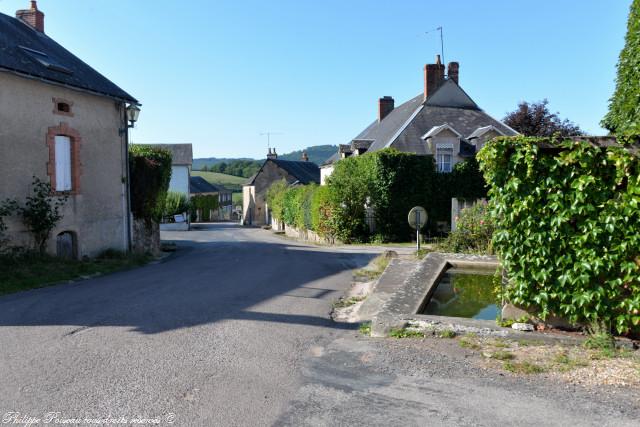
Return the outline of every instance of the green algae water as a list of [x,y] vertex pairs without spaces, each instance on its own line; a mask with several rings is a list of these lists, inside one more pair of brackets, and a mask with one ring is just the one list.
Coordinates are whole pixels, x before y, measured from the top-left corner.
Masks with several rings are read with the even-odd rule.
[[493,276],[491,272],[484,272],[454,269],[450,269],[443,276],[439,282],[429,302],[419,314],[424,314],[468,318],[486,320],[495,320],[498,313],[498,308],[493,286]]

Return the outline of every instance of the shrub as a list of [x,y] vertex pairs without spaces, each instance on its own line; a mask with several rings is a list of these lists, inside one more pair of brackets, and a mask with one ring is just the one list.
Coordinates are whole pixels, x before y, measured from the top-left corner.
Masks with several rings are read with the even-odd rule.
[[63,217],[60,210],[64,205],[69,197],[65,194],[55,195],[50,184],[41,180],[34,175],[32,185],[32,195],[26,197],[25,206],[20,206],[14,201],[8,202],[22,218],[23,223],[32,234],[34,238],[36,248],[42,255],[46,250],[46,245],[52,231]]
[[186,194],[179,192],[168,191],[164,200],[163,211],[162,213],[163,217],[172,217],[175,215],[181,214],[189,211],[191,207],[190,202]]
[[171,169],[172,155],[170,151],[143,145],[131,145],[129,149],[131,210],[136,219],[143,219],[149,226],[152,221],[159,222],[162,216],[166,194],[168,190],[171,176]]
[[640,161],[638,157],[620,146],[598,147],[585,140],[580,141],[521,137],[492,139],[479,153],[482,171],[490,187],[491,209],[496,228],[492,244],[502,260],[509,282],[503,294],[511,303],[534,310],[543,319],[552,314],[568,318],[571,322],[606,323],[622,333],[638,328],[640,320]]
[[470,207],[462,210],[458,219],[456,229],[452,231],[442,244],[442,249],[449,252],[454,252],[488,254],[492,254],[492,246],[491,242],[495,227],[493,219],[489,214],[489,209],[486,203],[480,202]]

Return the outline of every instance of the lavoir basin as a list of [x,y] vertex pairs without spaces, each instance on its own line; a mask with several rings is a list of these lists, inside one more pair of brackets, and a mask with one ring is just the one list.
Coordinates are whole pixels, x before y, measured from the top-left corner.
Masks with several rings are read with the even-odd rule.
[[425,303],[419,314],[468,318],[484,320],[494,320],[498,314],[498,307],[496,303],[496,296],[493,283],[493,271],[489,269],[477,270],[455,268],[450,268],[441,276],[429,298]]

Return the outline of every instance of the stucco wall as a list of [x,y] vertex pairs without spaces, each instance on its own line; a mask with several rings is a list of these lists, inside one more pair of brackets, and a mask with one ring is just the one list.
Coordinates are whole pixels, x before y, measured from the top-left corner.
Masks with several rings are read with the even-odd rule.
[[185,165],[173,165],[172,168],[172,173],[169,187],[169,191],[180,192],[189,195],[190,193],[189,179],[190,175],[190,168]]
[[[78,256],[95,255],[107,248],[125,250],[127,245],[125,185],[123,180],[126,176],[125,159],[125,141],[118,131],[121,126],[121,111],[114,100],[40,82],[0,71],[0,170],[2,174],[0,181],[0,200],[10,197],[23,201],[30,192],[32,176],[48,181],[49,148],[46,144],[48,129],[66,123],[81,136],[81,144],[79,150],[80,173],[78,194],[71,195],[63,211],[64,217],[52,234],[48,248],[49,252],[55,253],[55,236],[62,231],[71,231],[77,234]],[[30,242],[31,237],[18,220],[9,220],[9,236],[14,244],[26,245]],[[61,98],[72,103],[72,116],[55,114],[53,98]]]

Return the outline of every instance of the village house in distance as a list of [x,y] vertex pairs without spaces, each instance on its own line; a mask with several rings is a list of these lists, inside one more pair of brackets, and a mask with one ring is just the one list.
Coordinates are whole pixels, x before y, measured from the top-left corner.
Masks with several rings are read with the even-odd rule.
[[485,142],[499,135],[511,136],[518,134],[515,130],[484,112],[459,85],[459,63],[450,61],[445,77],[445,67],[437,54],[435,64],[427,64],[424,68],[424,89],[422,93],[397,107],[393,98],[387,95],[378,100],[378,118],[347,144],[340,145],[338,151],[321,166],[321,184],[325,184],[327,178],[333,171],[335,163],[344,158],[390,147],[405,152],[426,155],[433,155],[439,172],[451,172],[456,163],[473,156],[481,149]]
[[279,160],[275,149],[268,149],[267,158],[257,173],[249,179],[243,187],[243,206],[242,225],[258,226],[272,223],[266,204],[266,198],[269,187],[273,184],[284,179],[290,185],[304,185],[313,183],[320,184],[320,168],[314,163],[309,161],[308,156],[304,153],[301,161]]
[[[33,176],[50,183],[55,193],[68,195],[69,199],[62,210],[63,217],[48,243],[48,252],[68,257],[94,256],[107,249],[129,250],[131,241],[128,190],[128,152],[127,127],[137,119],[138,101],[53,40],[45,32],[43,12],[38,9],[36,1],[31,1],[30,9],[18,10],[15,18],[0,13],[0,167],[1,172],[0,199],[17,198],[21,204],[30,193]],[[7,234],[13,245],[30,245],[30,235],[20,221],[10,217]]]

